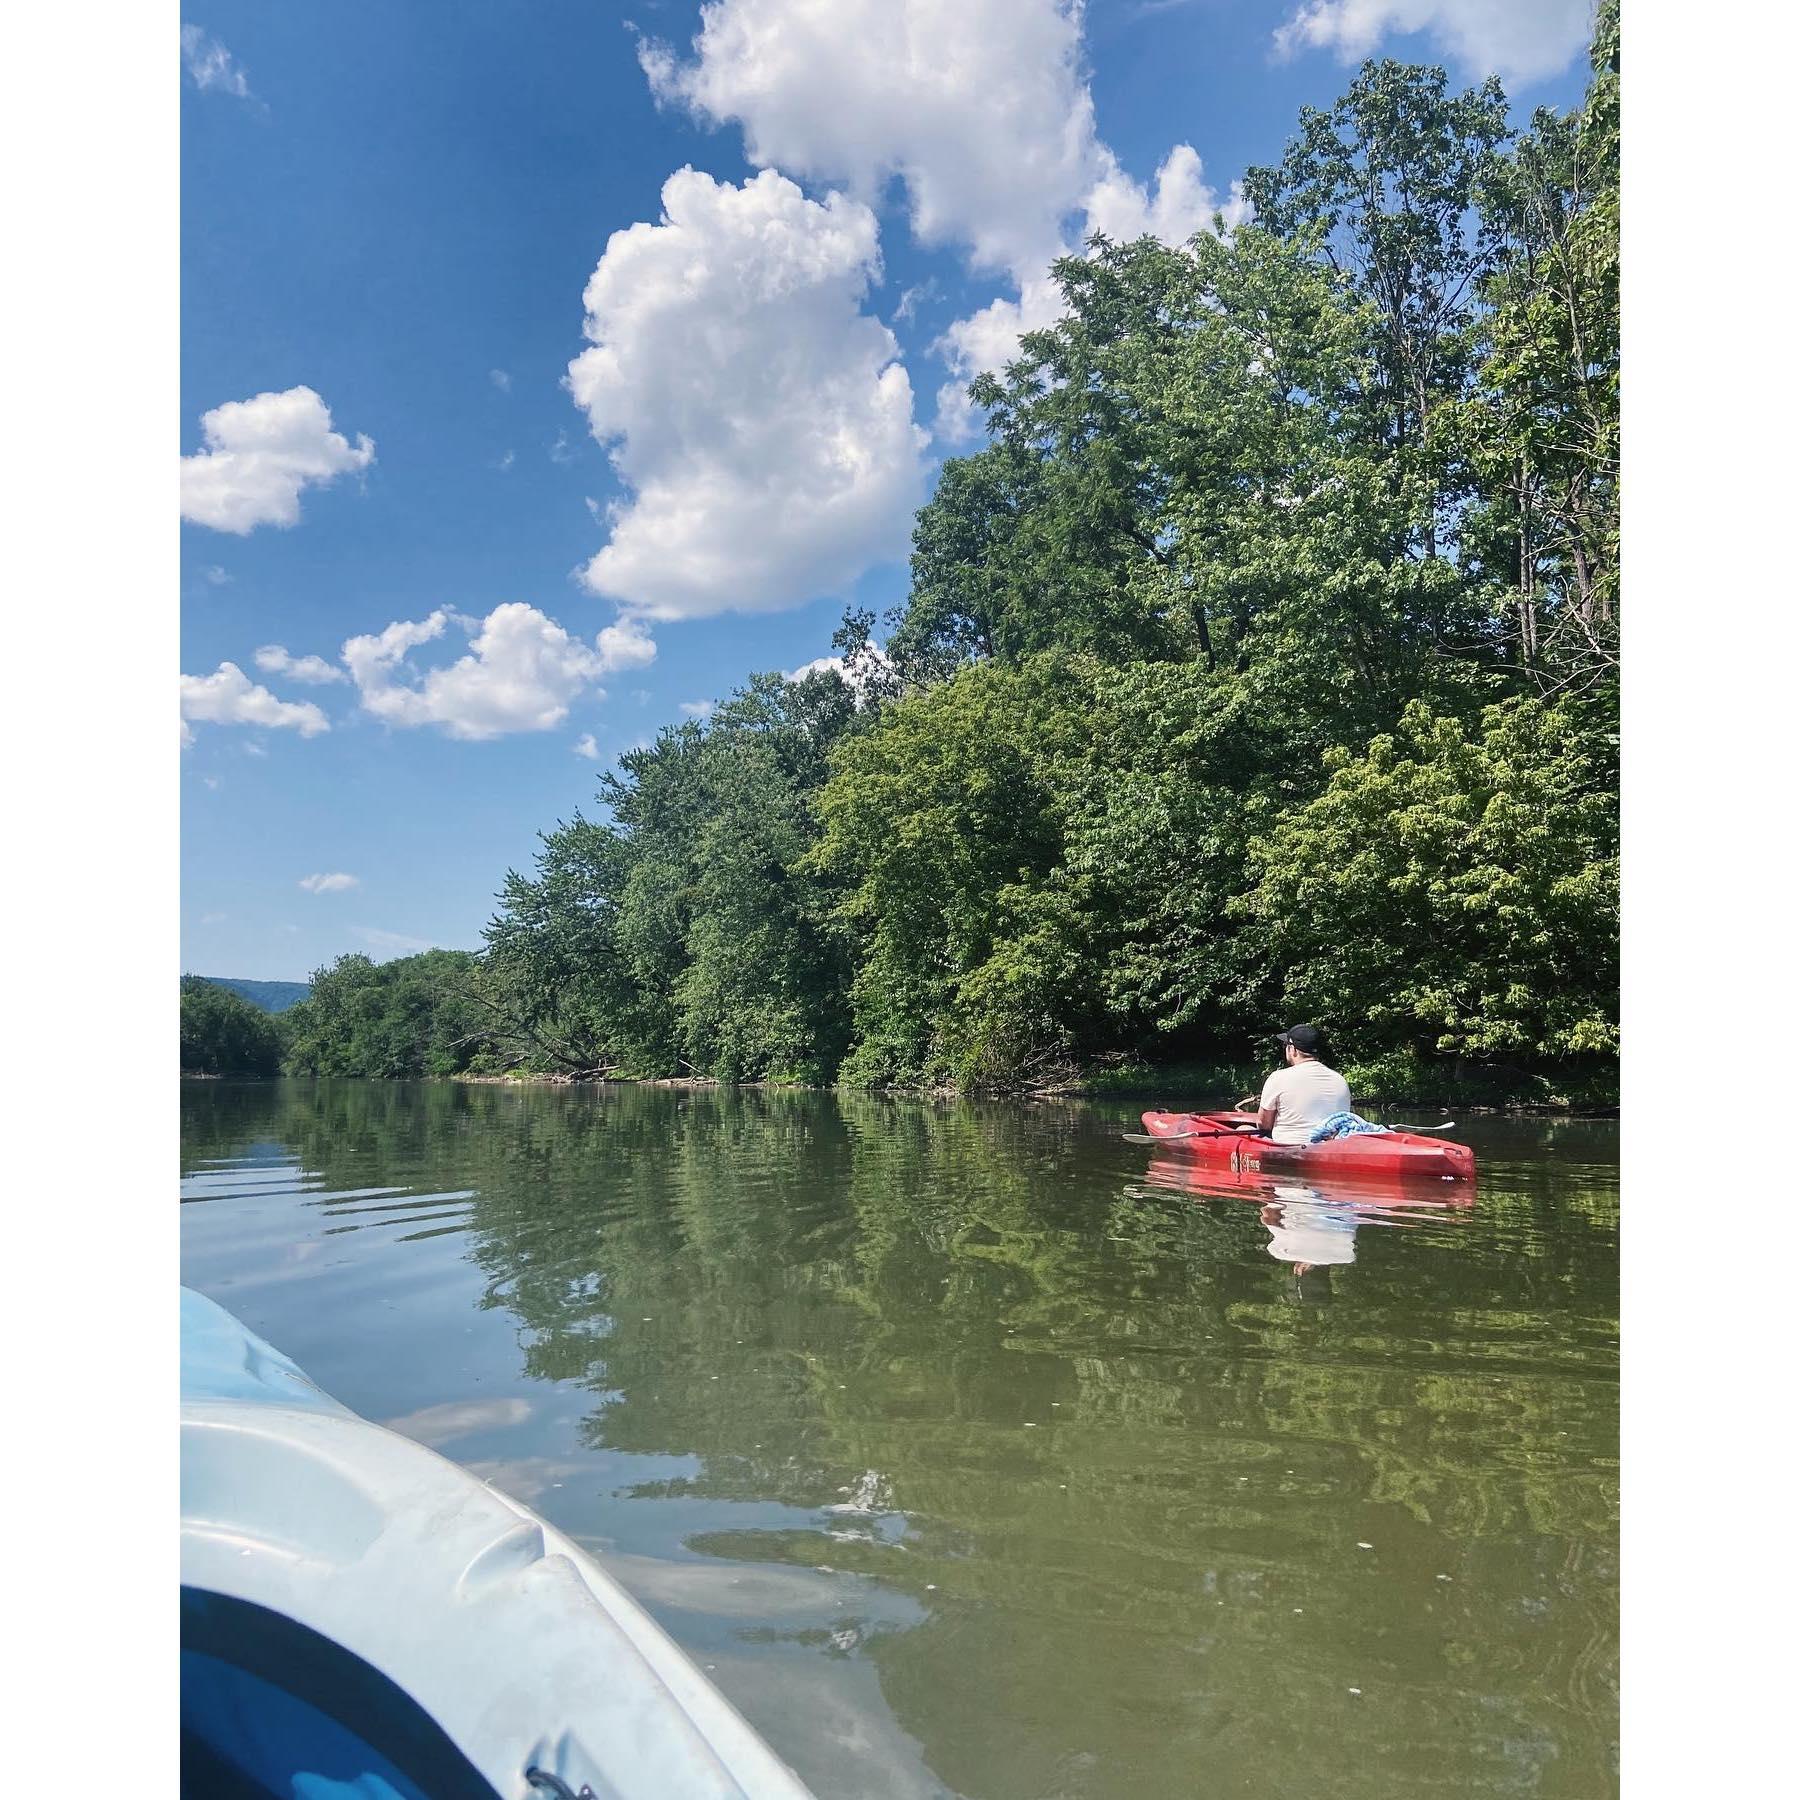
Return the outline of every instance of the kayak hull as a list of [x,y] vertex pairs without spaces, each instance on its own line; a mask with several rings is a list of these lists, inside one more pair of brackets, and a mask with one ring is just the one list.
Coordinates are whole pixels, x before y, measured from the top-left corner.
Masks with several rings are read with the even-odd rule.
[[1415,1180],[1404,1177],[1310,1172],[1303,1177],[1290,1171],[1234,1170],[1227,1165],[1211,1165],[1182,1154],[1183,1146],[1179,1142],[1153,1151],[1144,1176],[1146,1184],[1200,1199],[1236,1199],[1256,1205],[1304,1200],[1393,1215],[1404,1214],[1412,1219],[1473,1208],[1477,1199],[1477,1182],[1472,1178]]
[[1467,1146],[1447,1140],[1398,1130],[1345,1136],[1318,1144],[1284,1145],[1256,1132],[1256,1114],[1243,1112],[1181,1113],[1149,1111],[1141,1114],[1145,1132],[1204,1166],[1250,1175],[1343,1177],[1355,1181],[1470,1181],[1475,1175],[1475,1156]]

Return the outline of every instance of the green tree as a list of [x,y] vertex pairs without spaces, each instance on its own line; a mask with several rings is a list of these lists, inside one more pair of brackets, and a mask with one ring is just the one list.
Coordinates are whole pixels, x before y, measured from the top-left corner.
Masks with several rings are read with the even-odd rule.
[[1252,888],[1243,905],[1261,959],[1277,978],[1283,1012],[1317,1019],[1360,1056],[1398,1048],[1491,1061],[1617,1054],[1617,778],[1609,738],[1584,727],[1571,710],[1520,697],[1488,710],[1475,733],[1417,703],[1362,753],[1336,752],[1325,792],[1251,841]]
[[491,1064],[495,1041],[490,1010],[476,995],[478,959],[469,952],[433,950],[379,964],[360,954],[347,954],[314,974],[310,996],[285,1015],[288,1040],[285,1066],[293,1073],[398,1078],[450,1075]]
[[795,686],[765,677],[718,712],[707,735],[708,815],[695,837],[695,869],[685,968],[675,988],[684,1061],[728,1080],[754,1075],[819,1082],[834,1075],[847,1043],[849,969],[842,938],[830,918],[832,895],[805,857],[819,833],[811,800],[825,778],[825,747],[848,723],[846,684],[833,677]]
[[654,1067],[668,1040],[662,995],[636,982],[621,939],[621,907],[632,868],[631,845],[616,828],[578,816],[543,835],[532,875],[509,871],[499,897],[499,909],[484,931],[486,970],[494,997],[495,1026],[509,1044],[514,1062],[527,1067],[579,1073],[610,1071],[621,1064]]
[[180,1064],[183,1074],[268,1076],[279,1072],[283,1036],[275,1018],[228,989],[200,977],[186,976],[180,982]]
[[1617,0],[1607,0],[1600,10],[1592,52],[1593,81],[1582,109],[1571,116],[1540,108],[1513,156],[1490,174],[1481,202],[1501,241],[1501,254],[1481,289],[1488,309],[1473,333],[1480,355],[1474,389],[1458,423],[1478,488],[1462,532],[1467,559],[1494,587],[1497,610],[1510,617],[1516,666],[1539,688],[1591,692],[1612,682],[1618,662],[1620,341],[1619,310],[1619,12]]
[[1322,249],[1324,224],[1314,220],[1289,238],[1257,226],[1171,250],[1150,238],[1056,265],[1067,311],[1054,327],[1029,336],[1004,380],[977,384],[996,441],[973,457],[949,463],[915,530],[912,587],[889,646],[900,673],[916,687],[987,657],[1014,661],[1048,650],[1092,650],[1112,661],[1191,660],[1240,676],[1294,752],[1318,753],[1345,734],[1389,724],[1410,695],[1476,692],[1492,677],[1484,607],[1449,550],[1442,524],[1454,503],[1442,459],[1397,441],[1370,399],[1385,385],[1381,313]]
[[1082,677],[1063,659],[1044,657],[1017,666],[976,666],[883,712],[872,728],[842,742],[819,802],[824,834],[811,865],[845,891],[838,912],[855,942],[856,972],[852,990],[857,1045],[845,1075],[859,1081],[973,1080],[1021,1068],[1068,1051],[1066,990],[1082,973],[1062,952],[1042,887],[1062,860],[1060,767],[1079,756],[1085,733]]
[[855,692],[838,674],[827,670],[797,682],[761,675],[707,720],[667,729],[651,747],[626,754],[601,783],[604,823],[579,818],[545,837],[533,875],[510,874],[486,936],[489,969],[502,1015],[530,1061],[635,1074],[822,1080],[834,1074],[848,1034],[849,967],[822,878],[805,860],[818,832],[811,799],[825,778],[829,748],[858,719]]
[[1278,165],[1249,169],[1244,184],[1261,228],[1293,242],[1314,239],[1325,262],[1369,305],[1380,325],[1375,347],[1378,378],[1369,392],[1369,426],[1398,456],[1415,449],[1431,457],[1435,414],[1468,380],[1468,326],[1475,314],[1481,282],[1499,262],[1499,232],[1475,202],[1498,165],[1509,134],[1505,98],[1496,79],[1454,95],[1442,70],[1383,60],[1366,63],[1331,110],[1303,109],[1299,133]]

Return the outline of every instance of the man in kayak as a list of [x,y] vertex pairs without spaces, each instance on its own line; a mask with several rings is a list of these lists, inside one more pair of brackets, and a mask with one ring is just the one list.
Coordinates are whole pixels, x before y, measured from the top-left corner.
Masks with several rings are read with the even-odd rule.
[[1302,1023],[1278,1034],[1276,1041],[1282,1046],[1285,1066],[1271,1074],[1263,1086],[1259,1102],[1258,1131],[1283,1144],[1307,1144],[1334,1114],[1352,1112],[1350,1091],[1344,1077],[1323,1062],[1323,1038],[1316,1025]]

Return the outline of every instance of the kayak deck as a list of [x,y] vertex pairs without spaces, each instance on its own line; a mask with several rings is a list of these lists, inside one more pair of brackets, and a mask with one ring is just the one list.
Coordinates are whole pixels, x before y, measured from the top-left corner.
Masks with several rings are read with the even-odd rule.
[[1313,1171],[1385,1179],[1469,1180],[1475,1173],[1475,1155],[1466,1145],[1398,1130],[1338,1137],[1319,1144],[1283,1145],[1256,1131],[1256,1114],[1243,1112],[1182,1113],[1147,1111],[1141,1115],[1145,1132],[1203,1163],[1242,1173]]
[[209,1299],[182,1290],[181,1541],[184,1767],[195,1771],[195,1792],[380,1794],[394,1800],[534,1800],[541,1792],[603,1795],[612,1800],[809,1800],[808,1791],[690,1659],[585,1549],[518,1502],[418,1443],[358,1416],[316,1387],[297,1366]]

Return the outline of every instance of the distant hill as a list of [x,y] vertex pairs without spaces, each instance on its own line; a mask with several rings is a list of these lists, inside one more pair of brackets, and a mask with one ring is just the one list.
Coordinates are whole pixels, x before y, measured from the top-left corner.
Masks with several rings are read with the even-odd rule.
[[302,982],[213,977],[201,976],[200,979],[233,991],[263,1010],[272,1014],[282,1012],[308,997],[311,986]]

